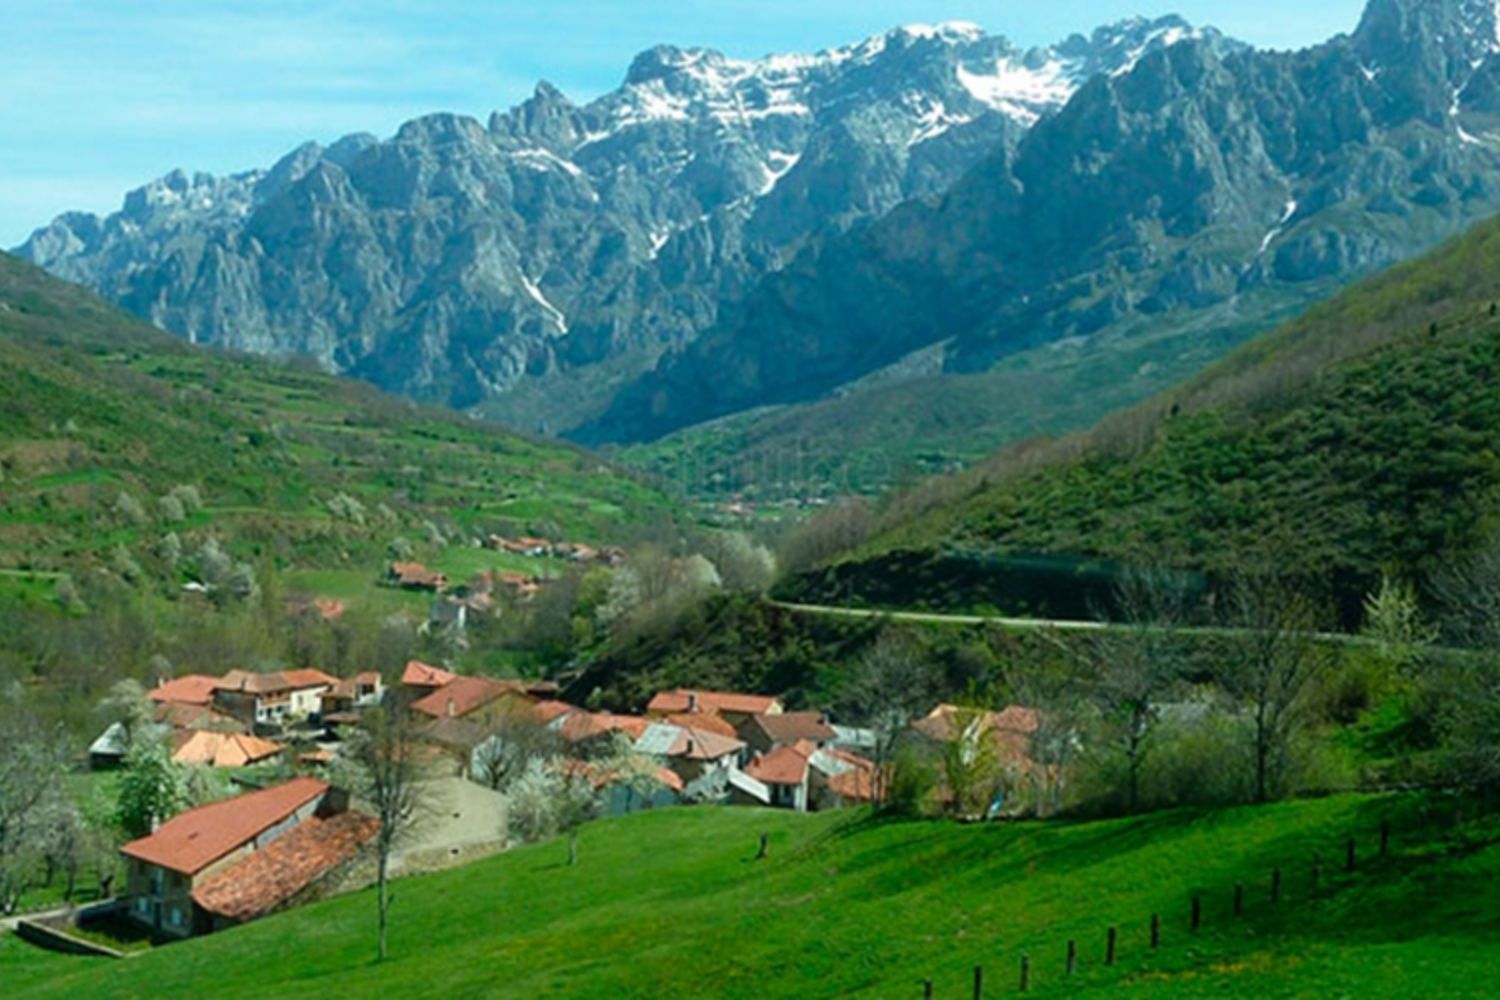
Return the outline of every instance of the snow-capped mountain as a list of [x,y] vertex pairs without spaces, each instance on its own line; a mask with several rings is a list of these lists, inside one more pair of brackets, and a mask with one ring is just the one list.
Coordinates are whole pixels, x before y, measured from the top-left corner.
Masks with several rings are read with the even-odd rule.
[[[1142,55],[1127,72],[1095,74],[1063,107],[1031,128],[1010,154],[982,161],[938,199],[910,203],[854,233],[824,240],[766,278],[715,326],[621,392],[609,412],[577,433],[585,441],[647,440],[690,424],[766,405],[821,401],[863,377],[921,354],[927,372],[982,374],[1022,352],[1079,344],[1081,362],[1061,373],[1054,399],[1099,391],[1087,359],[1110,355],[1134,390],[1108,386],[1116,406],[1159,390],[1162,369],[1184,378],[1243,338],[1361,275],[1407,258],[1500,209],[1500,13],[1494,0],[1372,0],[1355,32],[1302,52],[1257,52],[1187,39]],[[1002,426],[1048,426],[1048,414],[1030,414]],[[1167,330],[1185,331],[1170,352],[1158,341]],[[987,405],[1005,406],[998,391]]]
[[176,172],[127,195],[122,210],[108,217],[68,214],[33,235],[17,252],[62,276],[85,283],[160,325],[193,340],[268,353],[299,353],[416,396],[485,409],[528,427],[561,430],[602,410],[616,385],[717,322],[722,310],[808,245],[916,198],[941,193],[987,157],[1008,155],[1035,124],[1056,113],[1093,77],[1127,73],[1148,55],[1189,38],[1228,54],[1241,46],[1169,17],[1125,22],[1045,48],[1024,50],[971,24],[912,25],[837,50],[743,61],[709,50],[660,47],[637,56],[620,88],[580,107],[546,83],[529,100],[482,123],[460,115],[434,115],[407,123],[389,140],[352,135],[327,148],[305,144],[271,167],[226,178]]

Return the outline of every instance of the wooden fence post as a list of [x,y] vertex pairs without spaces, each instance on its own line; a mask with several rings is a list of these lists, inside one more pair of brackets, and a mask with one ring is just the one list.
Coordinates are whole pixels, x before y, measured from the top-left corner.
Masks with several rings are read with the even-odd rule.
[[1029,990],[1030,978],[1030,962],[1029,955],[1023,954],[1021,958],[1020,975],[1020,991],[1025,992]]
[[1154,950],[1160,947],[1160,936],[1161,926],[1160,915],[1152,912],[1150,924],[1150,947]]
[[1280,868],[1275,868],[1272,873],[1271,890],[1271,903],[1279,903],[1281,894],[1282,878],[1282,873]]
[[1195,894],[1192,898],[1190,927],[1193,932],[1197,932],[1201,925],[1201,897]]
[[768,857],[769,843],[769,834],[766,832],[761,832],[759,840],[759,847],[756,856],[756,860],[761,860]]
[[979,965],[974,966],[973,983],[973,996],[974,1000],[982,1000],[983,996],[983,967]]
[[1113,965],[1115,961],[1117,940],[1117,928],[1113,926],[1108,928],[1107,934],[1106,965]]
[[1351,872],[1355,870],[1356,866],[1356,843],[1354,837],[1350,836],[1346,842],[1346,870]]
[[1066,975],[1070,976],[1074,975],[1076,971],[1077,959],[1077,948],[1075,940],[1069,939],[1067,943]]
[[933,996],[933,981],[927,978],[924,982],[924,1000],[932,1000]]
[[1244,887],[1243,883],[1236,883],[1234,890],[1234,901],[1233,912],[1237,918],[1243,914],[1243,907]]

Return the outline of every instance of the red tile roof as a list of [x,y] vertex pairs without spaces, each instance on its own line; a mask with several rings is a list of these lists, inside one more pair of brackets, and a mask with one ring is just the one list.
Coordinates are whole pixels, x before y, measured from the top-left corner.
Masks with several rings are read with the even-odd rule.
[[780,747],[756,758],[744,771],[749,776],[767,784],[800,785],[807,779],[809,760],[814,748],[805,742]]
[[524,692],[524,688],[515,682],[507,682],[481,677],[457,677],[450,682],[413,703],[411,707],[414,711],[437,718],[446,717],[462,717],[489,704],[507,693]]
[[745,744],[738,739],[725,737],[719,734],[697,729],[682,728],[669,752],[669,756],[679,756],[699,760],[715,760],[744,749]]
[[312,668],[301,668],[283,671],[283,675],[290,687],[297,690],[315,687],[324,686],[332,688],[340,683],[339,679],[319,670]]
[[538,722],[545,725],[552,722],[561,717],[583,712],[583,710],[564,702],[556,700],[544,700],[533,706],[532,710]]
[[228,733],[200,730],[195,732],[173,753],[173,760],[179,763],[201,765],[222,768],[243,767],[282,753],[283,746],[251,735],[240,733]]
[[799,740],[806,740],[816,743],[833,742],[838,735],[819,712],[805,711],[755,715],[754,721],[773,742],[780,744],[793,743]]
[[218,690],[245,692],[258,695],[281,693],[291,689],[291,684],[282,672],[255,672],[236,669],[225,674],[218,684]]
[[686,728],[696,729],[732,738],[739,736],[734,727],[720,716],[716,714],[705,712],[670,714],[664,721]]
[[458,675],[446,670],[426,664],[416,660],[411,660],[406,666],[401,679],[402,685],[422,687],[441,687],[455,680]]
[[827,780],[828,788],[846,802],[869,802],[874,800],[876,767],[871,761],[857,755],[841,751],[821,751],[851,766],[850,770],[831,776]]
[[769,696],[682,689],[656,693],[646,709],[653,715],[663,715],[697,711],[731,712],[742,714],[755,714],[781,710],[781,703],[779,699]]
[[215,711],[210,706],[176,701],[165,701],[155,705],[152,715],[154,721],[164,724],[174,729],[191,730],[209,730],[221,732],[246,732],[246,727],[244,723]]
[[320,780],[302,777],[273,787],[191,809],[167,821],[153,834],[128,843],[121,848],[121,853],[145,862],[189,875],[194,874],[238,848],[326,793],[328,784]]
[[325,819],[314,817],[210,879],[192,892],[193,900],[205,910],[233,921],[245,921],[265,914],[286,903],[320,878],[350,859],[376,835],[379,825],[376,819],[354,812],[347,812]]
[[638,739],[652,723],[652,720],[637,716],[606,713],[596,713],[595,718],[612,731],[625,733],[634,739]]
[[156,702],[174,702],[195,705],[208,705],[212,700],[214,690],[221,684],[218,678],[200,674],[193,674],[163,682],[149,692],[147,697]]

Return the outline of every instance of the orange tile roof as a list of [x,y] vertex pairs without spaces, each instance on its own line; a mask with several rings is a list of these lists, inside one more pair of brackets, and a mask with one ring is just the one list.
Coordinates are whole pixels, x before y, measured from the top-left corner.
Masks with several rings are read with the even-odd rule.
[[749,776],[767,784],[800,785],[806,780],[812,748],[807,743],[779,747],[757,758],[744,770]]
[[654,773],[658,780],[676,793],[681,794],[685,788],[685,784],[682,778],[674,772],[667,768],[658,766]]
[[668,715],[664,721],[686,728],[690,728],[713,733],[723,736],[734,738],[738,735],[734,727],[720,716],[716,714],[707,712],[696,712]]
[[127,856],[184,874],[194,874],[238,848],[326,793],[329,787],[327,783],[316,779],[301,777],[277,786],[212,803],[189,810],[167,821],[155,833],[126,844],[119,850]]
[[579,713],[583,711],[565,702],[554,700],[544,700],[533,706],[532,710],[538,722],[545,725],[561,717]]
[[760,714],[755,716],[755,722],[775,743],[792,743],[802,739],[818,743],[831,742],[837,738],[837,734],[820,712],[804,711],[773,714]]
[[458,675],[444,669],[428,665],[416,660],[411,660],[406,666],[401,679],[402,685],[424,687],[441,687],[455,680]]
[[222,732],[246,732],[245,724],[231,717],[215,711],[207,705],[170,701],[156,703],[152,714],[153,720],[174,729],[189,730],[212,730]]
[[234,921],[245,921],[265,914],[286,903],[321,877],[355,856],[361,847],[373,839],[380,825],[376,819],[354,812],[346,812],[326,819],[313,817],[207,881],[192,892],[193,900],[206,911]]
[[198,674],[193,674],[163,682],[147,693],[150,700],[157,702],[174,702],[195,705],[208,705],[212,700],[214,691],[220,684],[219,678]]
[[462,717],[492,702],[507,693],[524,692],[524,688],[513,682],[505,682],[483,677],[457,677],[450,682],[413,703],[411,710],[437,718],[446,717]]
[[845,801],[869,802],[874,800],[876,768],[872,762],[860,756],[841,751],[825,751],[824,752],[850,765],[850,769],[827,779],[827,787]]
[[257,672],[235,669],[226,673],[217,686],[218,690],[245,692],[253,694],[273,694],[288,691],[292,687],[282,672]]
[[283,675],[289,685],[294,689],[303,689],[321,686],[334,687],[340,683],[340,679],[315,668],[300,668],[291,670],[283,671]]
[[640,737],[652,723],[652,720],[637,716],[606,713],[597,713],[596,717],[604,725],[612,731],[622,732],[636,739]]
[[204,730],[197,730],[173,753],[173,760],[179,763],[224,768],[243,767],[279,754],[284,748],[279,744],[242,733],[227,733]]
[[695,711],[731,712],[745,714],[759,714],[781,709],[780,699],[770,696],[684,689],[656,693],[648,705],[648,712],[658,715],[674,714]]
[[698,729],[682,728],[669,753],[670,756],[679,756],[700,760],[714,760],[742,750],[746,744],[737,739],[725,737],[719,734]]

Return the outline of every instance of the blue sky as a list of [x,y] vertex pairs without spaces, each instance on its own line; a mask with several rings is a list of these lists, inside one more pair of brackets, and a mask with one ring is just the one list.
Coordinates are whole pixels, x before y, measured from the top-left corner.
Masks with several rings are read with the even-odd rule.
[[1264,47],[1299,48],[1355,26],[1364,0],[870,0],[370,0],[145,0],[2,0],[6,38],[0,64],[0,247],[15,244],[64,209],[113,210],[126,190],[178,166],[224,173],[267,164],[306,138],[328,141],[353,130],[388,135],[403,121],[426,111],[449,110],[480,115],[525,98],[538,79],[547,78],[578,101],[615,87],[634,53],[657,42],[709,46],[740,56],[820,49],[855,41],[900,24],[964,19],[1025,44],[1046,43],[1129,15],[1177,13]]

